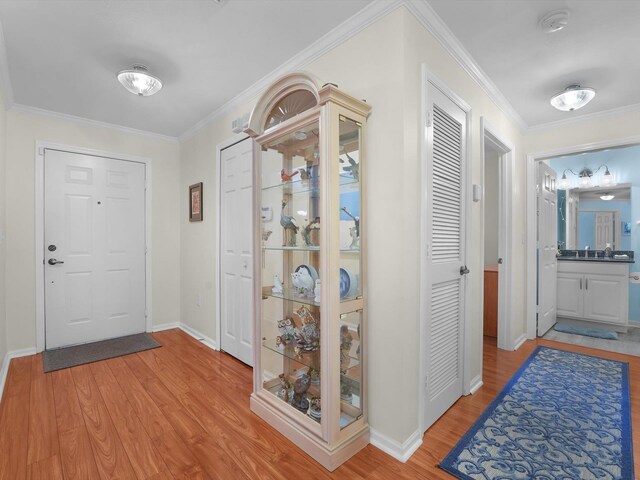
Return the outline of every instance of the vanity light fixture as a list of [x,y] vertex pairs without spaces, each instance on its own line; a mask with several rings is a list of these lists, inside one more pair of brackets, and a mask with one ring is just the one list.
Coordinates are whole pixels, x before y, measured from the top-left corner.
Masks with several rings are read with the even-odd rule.
[[610,193],[606,193],[602,195],[600,195],[600,199],[604,200],[605,201],[609,201],[615,198],[615,195],[614,195]]
[[146,66],[139,64],[135,64],[129,69],[120,71],[117,75],[118,81],[130,92],[139,96],[150,96],[158,92],[162,87],[162,83],[160,79],[149,72]]
[[596,93],[593,88],[583,87],[577,84],[573,84],[566,87],[564,91],[553,96],[550,101],[551,105],[555,108],[562,111],[573,111],[583,107],[589,103],[594,98]]
[[560,180],[558,181],[557,188],[562,190],[566,190],[570,188],[571,184],[570,180],[566,177],[567,171],[579,177],[578,188],[589,188],[593,186],[592,179],[593,175],[599,171],[604,167],[605,171],[601,178],[600,185],[607,187],[615,185],[611,172],[606,164],[602,164],[596,169],[594,171],[587,167],[584,167],[581,171],[577,173],[570,169],[565,169]]

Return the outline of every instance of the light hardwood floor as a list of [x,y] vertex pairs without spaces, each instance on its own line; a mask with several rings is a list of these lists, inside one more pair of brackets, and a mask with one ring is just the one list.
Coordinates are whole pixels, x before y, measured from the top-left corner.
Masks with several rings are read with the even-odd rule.
[[14,359],[11,363],[6,387],[0,408],[0,478],[14,480],[26,478],[41,479],[272,479],[453,479],[436,466],[492,400],[538,344],[630,362],[636,472],[640,469],[640,358],[541,340],[528,342],[516,352],[497,351],[494,339],[485,339],[484,386],[472,396],[461,398],[425,435],[423,444],[405,465],[370,445],[331,474],[322,468],[250,411],[251,369],[223,353],[212,351],[178,329],[152,334],[164,347],[145,352],[51,373],[43,374],[41,355]]

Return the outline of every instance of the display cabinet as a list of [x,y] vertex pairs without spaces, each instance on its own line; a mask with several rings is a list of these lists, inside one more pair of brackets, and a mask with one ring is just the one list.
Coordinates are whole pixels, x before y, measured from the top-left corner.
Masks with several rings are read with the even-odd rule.
[[254,389],[250,408],[329,470],[333,470],[368,443],[366,371],[366,323],[365,300],[366,291],[364,223],[366,219],[363,184],[365,161],[363,148],[365,123],[370,107],[364,102],[347,95],[331,84],[322,85],[309,75],[297,73],[285,76],[269,88],[254,108],[246,132],[254,138],[254,197],[256,214],[254,224],[254,286],[256,290],[255,309]]

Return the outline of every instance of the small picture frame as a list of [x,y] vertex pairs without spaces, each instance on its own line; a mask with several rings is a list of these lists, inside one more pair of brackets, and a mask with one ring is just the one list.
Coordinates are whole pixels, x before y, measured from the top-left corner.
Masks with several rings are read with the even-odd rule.
[[203,198],[202,191],[203,183],[201,182],[193,185],[189,186],[189,221],[194,222],[203,221]]
[[630,236],[631,234],[631,222],[624,222],[623,220],[622,225],[622,235],[625,236]]

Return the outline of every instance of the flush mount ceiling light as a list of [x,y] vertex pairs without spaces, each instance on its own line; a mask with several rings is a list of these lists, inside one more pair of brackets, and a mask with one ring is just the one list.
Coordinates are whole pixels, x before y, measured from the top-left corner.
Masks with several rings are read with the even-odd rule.
[[158,92],[162,87],[162,83],[159,78],[149,73],[148,69],[144,65],[136,64],[130,69],[120,71],[117,75],[118,81],[131,93],[141,96],[149,96]]
[[569,12],[566,10],[559,10],[557,11],[553,11],[544,16],[539,22],[540,28],[546,33],[553,33],[559,31],[563,29],[568,25],[569,19]]
[[592,177],[603,168],[606,170],[600,179],[599,185],[607,187],[615,185],[615,183],[612,175],[606,164],[602,164],[596,169],[594,171],[587,167],[584,167],[581,171],[577,173],[570,169],[565,169],[560,180],[558,182],[558,189],[565,190],[570,189],[571,183],[566,174],[569,172],[578,177],[579,177],[578,184],[578,188],[588,188],[592,187]]
[[566,87],[564,91],[553,96],[550,101],[551,105],[555,108],[562,111],[573,111],[583,107],[589,103],[594,98],[596,93],[594,89],[574,84]]
[[605,201],[609,201],[615,198],[615,195],[608,193],[604,193],[606,194],[600,195],[600,199],[601,199]]

